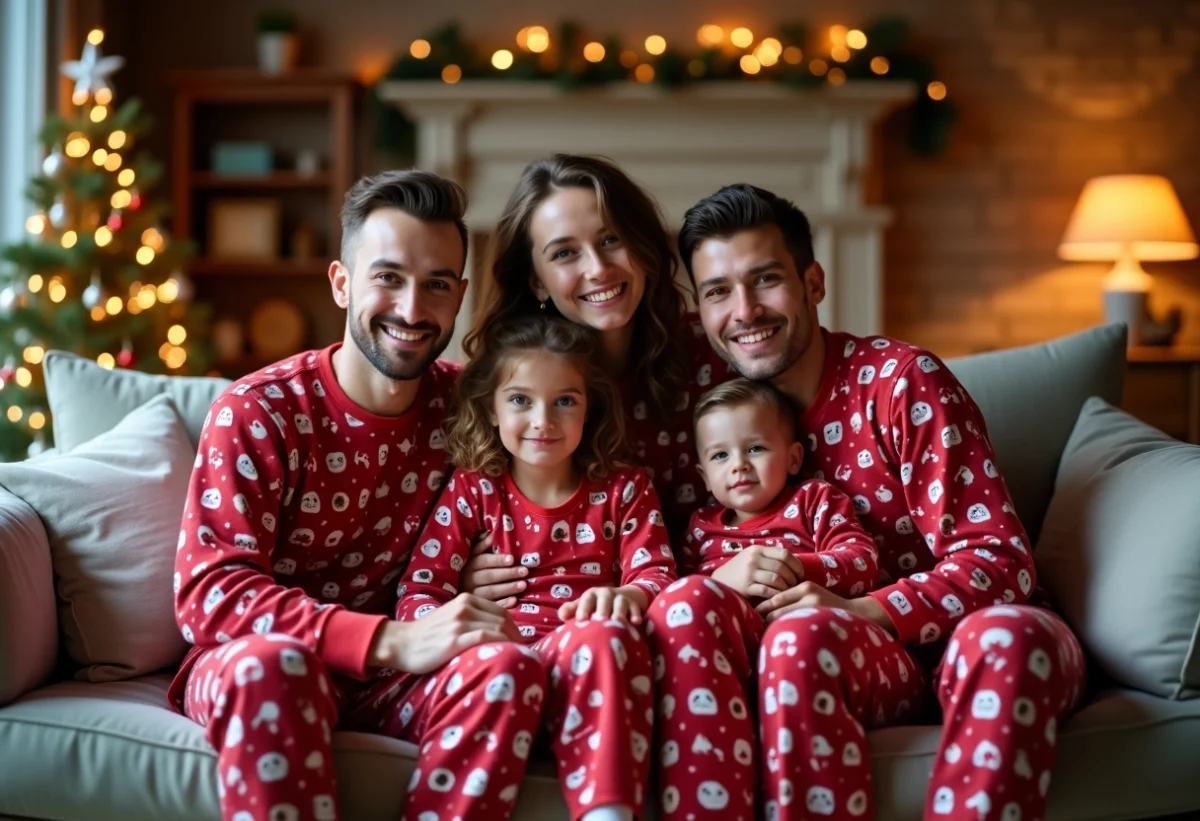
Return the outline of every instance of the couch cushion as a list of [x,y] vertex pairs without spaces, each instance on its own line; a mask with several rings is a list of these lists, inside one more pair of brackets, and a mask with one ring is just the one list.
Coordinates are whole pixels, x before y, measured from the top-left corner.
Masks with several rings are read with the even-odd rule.
[[152,375],[127,369],[105,369],[93,361],[61,351],[48,351],[43,360],[47,399],[51,412],[55,446],[63,453],[112,428],[128,414],[155,396],[165,393],[174,401],[193,447],[197,445],[204,419],[212,403],[230,381],[218,378]]
[[1120,403],[1124,377],[1127,333],[1124,325],[1107,325],[1039,344],[949,360],[947,364],[971,394],[982,411],[997,458],[1015,506],[1032,542],[1036,544],[1053,489],[1059,460],[1083,404],[1089,396],[1099,396],[1114,404]]
[[[215,782],[215,752],[205,743],[204,729],[165,707],[168,676],[152,676],[100,685],[66,681],[35,692],[0,711],[0,759],[13,764],[0,769],[0,814],[47,818],[86,818],[90,821],[187,821],[219,818]],[[1066,723],[1059,736],[1059,760],[1050,795],[1050,821],[1146,817],[1200,808],[1200,782],[1195,777],[1195,750],[1200,747],[1200,701],[1168,701],[1133,691],[1107,691]],[[363,821],[392,821],[400,817],[405,790],[415,762],[414,745],[375,735],[337,731],[333,738],[342,816]],[[871,732],[870,739],[879,821],[919,820],[940,731],[935,727],[904,727]],[[513,821],[560,821],[568,815],[550,765],[536,764],[523,785]],[[644,818],[656,818],[651,801]]]
[[46,534],[35,510],[15,495],[0,487],[0,661],[0,707],[44,681],[53,669],[58,647],[57,622],[50,551]]
[[169,396],[158,396],[126,417],[116,427],[68,452],[44,460],[0,465],[0,485],[25,501],[37,512],[48,536],[59,601],[59,623],[68,656],[82,667],[76,675],[92,681],[126,678],[161,669],[182,659],[186,645],[175,623],[173,601],[174,554],[184,502],[195,453]]
[[[220,818],[216,788],[216,754],[206,741],[203,728],[167,707],[168,675],[155,675],[127,681],[98,684],[64,682],[33,692],[0,712],[0,781],[0,814],[48,818],[86,818],[91,821],[196,821]],[[342,817],[364,821],[393,821],[401,817],[405,789],[415,765],[416,748],[412,744],[377,735],[338,731],[333,738]],[[524,821],[560,821],[568,816],[552,768],[543,763],[527,776],[514,818]]]
[[1056,597],[1063,613],[1097,664],[1114,681],[1166,697],[1179,698],[1200,696],[1200,650],[1196,647],[1200,611],[1200,448],[1174,439],[1096,398],[1086,403],[1063,455],[1053,498],[1035,556],[1040,580]]

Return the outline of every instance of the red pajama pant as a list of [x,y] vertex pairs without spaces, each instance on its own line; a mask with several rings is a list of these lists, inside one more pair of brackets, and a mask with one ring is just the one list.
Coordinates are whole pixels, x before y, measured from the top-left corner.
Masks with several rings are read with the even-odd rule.
[[[525,771],[525,760],[507,753],[518,738],[537,729],[538,713],[524,706],[534,694],[539,702],[546,679],[544,667],[519,644],[486,644],[468,650],[429,676],[396,676],[364,685],[331,676],[323,662],[305,646],[285,635],[266,635],[231,642],[201,656],[191,672],[184,698],[184,713],[207,728],[208,741],[218,752],[218,787],[223,818],[232,821],[335,821],[339,818],[332,752],[332,732],[344,712],[343,728],[380,731],[401,724],[402,704],[421,713],[420,733],[392,733],[419,743],[418,775],[410,786],[404,817],[413,821],[440,821],[507,818]],[[362,699],[382,687],[391,697]]]
[[[1084,687],[1084,660],[1078,641],[1064,623],[1050,611],[1024,606],[996,606],[968,615],[955,628],[942,660],[930,675],[908,648],[868,621],[844,611],[822,608],[796,610],[767,627],[742,598],[708,579],[689,577],[661,594],[651,608],[652,642],[663,714],[660,724],[662,808],[664,815],[694,821],[719,811],[749,818],[756,773],[761,775],[767,821],[820,818],[873,818],[874,808],[866,730],[919,719],[935,695],[943,713],[943,731],[926,802],[926,819],[1034,821],[1043,817],[1054,758],[1057,722],[1075,707]],[[733,662],[753,653],[759,643],[756,686],[759,728],[757,769],[744,747],[755,735],[741,705],[753,676],[742,677]],[[686,602],[691,619],[678,607]]]
[[[208,728],[208,739],[217,750],[222,813],[226,821],[333,821],[338,818],[330,733],[338,724],[347,729],[377,732],[416,743],[421,751],[409,785],[404,818],[413,821],[441,821],[507,818],[513,806],[539,726],[549,737],[573,820],[592,808],[612,803],[640,807],[648,774],[652,711],[650,654],[638,631],[616,621],[565,624],[532,647],[506,643],[482,645],[465,652],[434,673],[383,675],[351,694],[342,693],[317,657],[286,636],[259,637],[232,643],[203,656],[191,673],[185,698],[185,713]],[[619,754],[617,744],[629,744],[629,755]]]

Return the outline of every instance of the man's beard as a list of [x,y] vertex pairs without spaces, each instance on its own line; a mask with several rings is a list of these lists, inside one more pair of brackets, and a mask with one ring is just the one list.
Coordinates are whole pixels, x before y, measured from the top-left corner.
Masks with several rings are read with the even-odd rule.
[[[737,343],[730,339],[723,345],[715,344],[710,335],[709,342],[720,357],[742,376],[751,380],[760,381],[775,379],[795,366],[811,344],[812,328],[806,304],[804,310],[800,315],[802,326],[792,325],[781,325],[777,333],[791,332],[791,336],[787,341],[787,348],[780,354],[770,359],[758,360],[741,360],[732,350]],[[756,328],[771,327],[773,318],[767,318],[752,325],[740,327],[733,333],[742,334],[753,332]]]
[[[416,354],[403,355],[400,362],[385,352],[369,328],[358,322],[351,322],[351,336],[361,353],[379,373],[390,379],[404,381],[419,379],[436,359],[444,352],[450,341],[450,334],[443,334],[439,327],[431,323],[422,323],[412,325],[399,321],[389,323],[400,329],[417,333],[432,333],[433,343],[428,355],[418,359]],[[384,333],[381,329],[375,333]]]

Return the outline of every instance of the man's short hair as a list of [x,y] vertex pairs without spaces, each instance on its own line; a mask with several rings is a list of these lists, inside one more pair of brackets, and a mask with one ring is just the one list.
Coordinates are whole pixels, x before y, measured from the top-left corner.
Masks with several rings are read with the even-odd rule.
[[372,212],[384,208],[394,208],[425,222],[451,222],[456,226],[463,243],[464,261],[467,253],[468,231],[463,218],[468,204],[465,192],[457,183],[427,171],[415,170],[388,170],[375,175],[361,178],[347,191],[341,213],[342,231],[341,259],[347,264],[353,253],[353,248],[363,225]]

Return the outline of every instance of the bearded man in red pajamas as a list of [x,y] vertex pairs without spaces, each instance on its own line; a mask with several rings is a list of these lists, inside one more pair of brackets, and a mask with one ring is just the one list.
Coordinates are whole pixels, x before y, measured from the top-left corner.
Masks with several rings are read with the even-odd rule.
[[[336,821],[338,814],[331,732],[337,727],[400,735],[421,749],[404,814],[413,821],[504,819],[510,813],[524,773],[526,740],[537,730],[546,669],[520,645],[516,625],[502,608],[470,595],[461,595],[416,625],[392,620],[397,580],[449,472],[443,423],[459,367],[437,359],[450,340],[465,287],[465,197],[458,185],[424,172],[389,172],[359,181],[345,198],[341,257],[329,270],[335,302],[348,312],[343,342],[303,353],[239,379],[217,399],[205,423],[181,525],[175,577],[177,623],[192,647],[170,689],[171,704],[205,727],[216,751],[220,804],[225,821]],[[419,694],[395,685],[396,671],[428,675]]]
[[[680,235],[680,250],[695,286],[702,323],[714,351],[745,377],[770,381],[796,402],[807,470],[846,492],[879,548],[882,586],[864,596],[844,599],[780,566],[768,550],[744,550],[711,579],[689,576],[659,595],[650,611],[660,702],[660,804],[664,821],[727,817],[752,821],[761,776],[767,821],[820,818],[872,818],[874,809],[866,730],[936,716],[939,705],[944,727],[925,807],[926,819],[1032,821],[1044,817],[1059,719],[1074,707],[1084,686],[1081,646],[1063,621],[1037,601],[1031,546],[998,471],[981,412],[942,361],[926,351],[886,337],[861,338],[820,328],[816,307],[825,295],[825,274],[814,258],[809,221],[792,204],[752,185],[724,187],[688,211]],[[740,708],[749,693],[757,697],[759,726]],[[752,584],[773,588],[770,598],[750,599]]]

